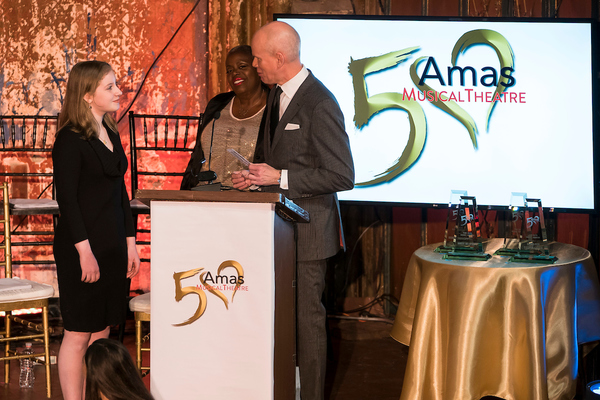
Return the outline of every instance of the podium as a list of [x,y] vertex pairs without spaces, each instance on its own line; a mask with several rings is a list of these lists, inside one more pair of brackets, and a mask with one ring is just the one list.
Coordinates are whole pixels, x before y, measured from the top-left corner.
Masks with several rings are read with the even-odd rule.
[[293,222],[309,222],[309,214],[279,193],[165,191],[137,190],[135,198],[150,205],[151,215],[151,392],[156,400],[205,398],[214,400],[253,399],[295,399],[295,243]]

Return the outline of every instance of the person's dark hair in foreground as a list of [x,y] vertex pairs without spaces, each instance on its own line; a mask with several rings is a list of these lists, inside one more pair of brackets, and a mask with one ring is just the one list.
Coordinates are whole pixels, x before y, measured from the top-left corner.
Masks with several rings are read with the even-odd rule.
[[85,400],[154,400],[144,384],[126,347],[118,341],[109,339],[99,339],[92,343],[88,348],[85,355],[86,380]]

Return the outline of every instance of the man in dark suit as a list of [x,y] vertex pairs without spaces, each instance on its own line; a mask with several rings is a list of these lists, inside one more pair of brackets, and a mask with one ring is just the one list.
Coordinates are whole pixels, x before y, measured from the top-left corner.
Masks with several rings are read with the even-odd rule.
[[282,193],[310,213],[310,223],[297,225],[297,325],[298,362],[300,369],[301,395],[303,400],[320,400],[324,398],[324,389],[326,358],[326,312],[321,300],[325,285],[326,259],[334,255],[344,246],[338,200],[336,192],[352,189],[354,185],[354,167],[342,113],[336,100],[329,90],[304,67],[300,60],[300,39],[293,27],[281,22],[272,22],[262,27],[252,38],[253,64],[264,83],[274,85],[267,102],[267,122],[264,134],[264,149],[265,163],[249,165],[249,170],[235,173],[233,178],[234,188],[243,189],[253,184],[261,186],[263,191],[274,191]]

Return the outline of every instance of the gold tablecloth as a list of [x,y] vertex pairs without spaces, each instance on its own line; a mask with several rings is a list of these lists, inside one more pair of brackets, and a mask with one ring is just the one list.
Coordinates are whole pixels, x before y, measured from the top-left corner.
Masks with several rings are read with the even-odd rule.
[[[559,259],[556,264],[545,265],[508,262],[508,257],[493,256],[489,261],[442,260],[442,254],[433,252],[438,244],[421,247],[413,254],[408,267],[398,310],[391,334],[393,338],[410,347],[401,400],[478,400],[484,396],[491,395],[510,400],[574,399],[578,364],[578,344],[600,340],[600,289],[594,263],[588,250],[572,245],[553,243],[549,249]],[[491,255],[502,245],[502,239],[494,239],[486,243],[485,251]]]

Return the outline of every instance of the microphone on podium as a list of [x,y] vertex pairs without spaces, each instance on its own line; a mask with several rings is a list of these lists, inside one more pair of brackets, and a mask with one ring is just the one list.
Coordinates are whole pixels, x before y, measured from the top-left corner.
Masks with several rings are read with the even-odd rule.
[[[211,165],[212,151],[214,135],[214,129],[216,121],[220,118],[220,111],[216,111],[213,117],[213,121],[211,134],[211,138],[209,151],[208,170],[200,172],[197,176],[197,179],[201,182],[208,182],[204,184],[201,183],[190,189],[196,191],[221,191],[221,182],[212,182],[218,178],[215,172],[211,170]],[[202,161],[205,162],[206,160]]]

